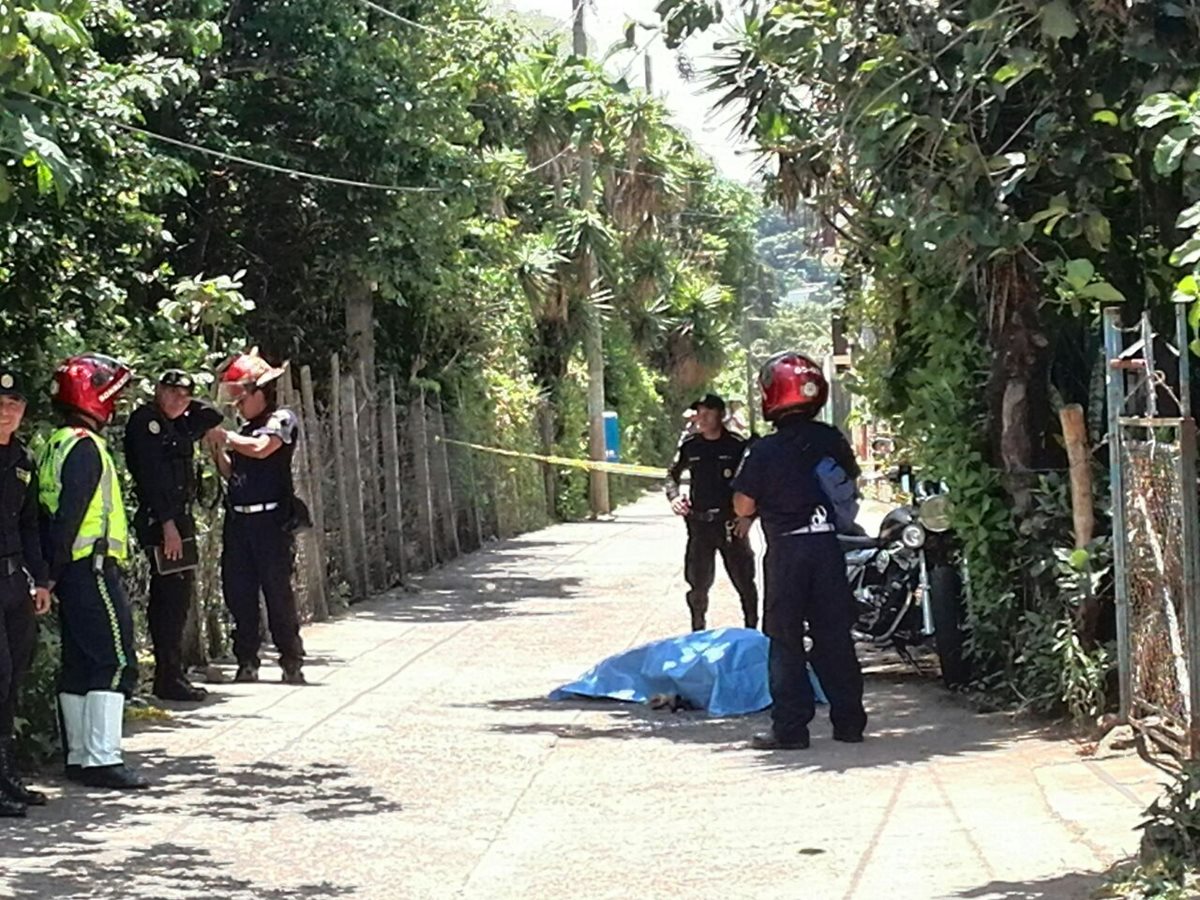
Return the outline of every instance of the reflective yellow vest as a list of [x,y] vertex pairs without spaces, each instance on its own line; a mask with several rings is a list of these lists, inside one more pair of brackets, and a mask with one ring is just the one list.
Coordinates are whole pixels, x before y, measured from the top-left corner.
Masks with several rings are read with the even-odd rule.
[[119,560],[127,559],[128,552],[128,525],[115,466],[104,439],[87,429],[76,427],[62,427],[53,433],[43,449],[38,463],[39,495],[42,506],[53,516],[58,512],[62,487],[62,470],[68,455],[81,440],[90,439],[96,444],[102,464],[101,478],[89,504],[72,546],[72,559],[77,561],[95,554],[97,543],[106,538],[105,554]]

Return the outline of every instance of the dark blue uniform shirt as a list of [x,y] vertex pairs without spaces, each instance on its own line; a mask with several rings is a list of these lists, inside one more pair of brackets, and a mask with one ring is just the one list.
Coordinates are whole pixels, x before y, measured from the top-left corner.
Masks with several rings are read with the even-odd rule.
[[777,536],[818,523],[832,522],[832,515],[815,473],[816,466],[823,458],[832,457],[853,480],[861,474],[850,445],[840,431],[826,424],[794,416],[783,419],[774,433],[752,443],[732,484],[733,490],[754,499],[767,537]]
[[138,509],[134,522],[142,540],[157,543],[160,539],[150,531],[152,523],[171,521],[183,529],[180,520],[190,515],[190,508],[196,497],[194,445],[207,431],[222,422],[223,416],[216,408],[204,401],[193,399],[183,414],[173,420],[166,417],[156,403],[148,403],[138,408],[131,416],[125,430],[125,461],[133,477]]
[[679,496],[679,485],[684,472],[689,471],[691,476],[690,499],[692,509],[697,512],[716,510],[726,513],[732,513],[732,490],[730,482],[745,452],[746,440],[724,429],[720,437],[711,441],[699,433],[688,437],[679,446],[675,460],[669,470],[666,491],[669,500]]
[[291,464],[298,431],[298,420],[294,412],[282,407],[270,411],[245,424],[238,433],[254,437],[267,435],[280,437],[282,444],[279,449],[264,459],[256,459],[231,452],[232,470],[228,490],[228,502],[232,507],[274,502],[283,504],[291,501],[292,488]]
[[5,445],[0,445],[0,558],[18,560],[39,587],[47,586],[48,572],[43,557],[39,527],[38,479],[34,460],[23,444],[14,437]]

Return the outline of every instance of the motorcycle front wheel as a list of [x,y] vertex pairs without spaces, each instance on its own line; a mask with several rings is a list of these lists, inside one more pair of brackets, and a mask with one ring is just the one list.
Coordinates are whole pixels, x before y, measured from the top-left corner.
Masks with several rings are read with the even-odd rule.
[[929,572],[930,605],[933,619],[935,644],[943,680],[947,687],[954,688],[967,684],[970,680],[970,667],[964,653],[965,636],[963,626],[965,615],[961,575],[953,566],[937,566]]

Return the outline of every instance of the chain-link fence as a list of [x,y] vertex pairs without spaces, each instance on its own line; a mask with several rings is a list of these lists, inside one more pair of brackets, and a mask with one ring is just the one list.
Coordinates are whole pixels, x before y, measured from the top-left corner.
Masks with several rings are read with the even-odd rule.
[[1189,638],[1185,605],[1189,593],[1184,579],[1180,469],[1180,446],[1178,442],[1124,440],[1121,448],[1126,519],[1125,537],[1125,576],[1128,592],[1128,629],[1131,652],[1131,689],[1136,700],[1147,716],[1158,716],[1159,723],[1178,733],[1191,720],[1187,673]]
[[[1134,327],[1123,326],[1120,309],[1105,311],[1105,334],[1110,457],[1113,503],[1114,557],[1122,716],[1141,732],[1186,759],[1200,757],[1200,570],[1200,523],[1197,519],[1196,426],[1191,414],[1186,308],[1178,307],[1172,341],[1153,330],[1149,312]],[[1157,359],[1171,360],[1173,371],[1160,370]]]

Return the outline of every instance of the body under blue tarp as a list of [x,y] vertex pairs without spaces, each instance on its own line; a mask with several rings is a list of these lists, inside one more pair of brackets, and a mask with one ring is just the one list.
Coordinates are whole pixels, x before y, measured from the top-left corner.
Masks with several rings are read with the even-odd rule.
[[[693,705],[719,717],[753,713],[769,707],[772,701],[768,685],[767,662],[769,639],[756,630],[740,628],[722,628],[697,632],[656,641],[607,658],[576,680],[553,691],[549,697],[556,701],[578,696],[644,703],[657,694],[678,695]],[[827,702],[811,670],[810,676],[818,702]]]

